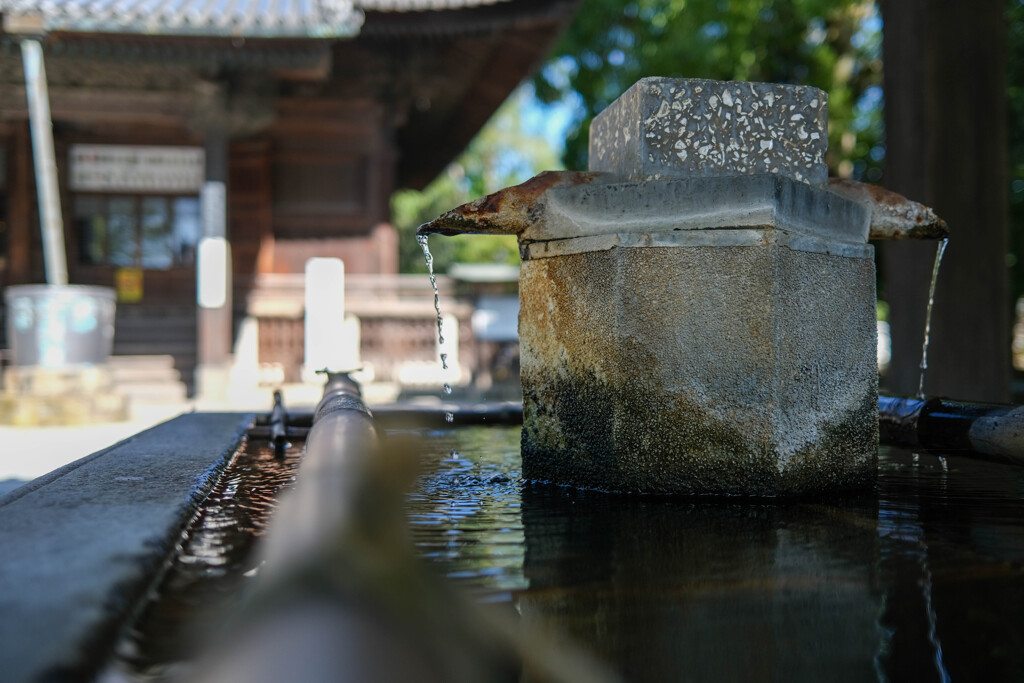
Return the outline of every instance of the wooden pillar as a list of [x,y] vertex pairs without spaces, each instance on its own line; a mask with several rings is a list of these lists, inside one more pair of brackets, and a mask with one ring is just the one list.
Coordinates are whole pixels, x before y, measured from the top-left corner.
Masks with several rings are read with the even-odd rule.
[[18,125],[12,137],[12,144],[8,158],[8,214],[7,219],[8,241],[8,273],[7,284],[26,284],[31,282],[31,253],[32,235],[35,229],[32,223],[32,199],[35,193],[32,166],[32,154],[30,146],[28,125],[24,123]]
[[201,398],[225,399],[232,357],[232,279],[231,252],[227,232],[227,185],[228,151],[227,136],[222,126],[213,125],[208,128],[205,138],[205,180],[201,191],[202,235],[199,247],[197,269],[197,354],[196,387]]
[[[885,184],[891,189],[930,206],[949,223],[951,239],[939,279],[933,316],[925,393],[959,399],[1004,402],[1010,399],[1010,303],[1008,299],[1008,203],[1007,114],[1005,98],[1006,52],[1005,1],[985,0],[969,3],[934,0],[883,0],[887,158]],[[934,243],[887,243],[881,247],[886,299],[890,306],[892,333],[892,362],[883,386],[893,393],[910,394],[917,392],[927,292],[935,250]]]

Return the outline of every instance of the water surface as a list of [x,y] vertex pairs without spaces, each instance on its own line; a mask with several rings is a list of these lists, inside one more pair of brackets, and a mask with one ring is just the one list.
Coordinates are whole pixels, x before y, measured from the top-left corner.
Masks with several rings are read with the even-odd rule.
[[555,625],[631,681],[716,680],[980,680],[1024,680],[1024,469],[961,458],[945,458],[882,448],[876,490],[860,495],[794,503],[719,502],[619,496],[524,485],[520,477],[519,429],[491,427],[437,432],[425,440],[430,468],[408,503],[413,538],[421,555],[452,580],[487,600],[511,603],[526,624]]
[[114,657],[98,678],[104,683],[177,681],[190,679],[195,655],[207,646],[241,602],[245,588],[259,573],[259,561],[254,551],[256,540],[263,535],[281,493],[293,486],[303,444],[289,444],[282,459],[275,457],[273,446],[266,442],[246,440],[238,451],[181,537],[161,578],[116,646]]

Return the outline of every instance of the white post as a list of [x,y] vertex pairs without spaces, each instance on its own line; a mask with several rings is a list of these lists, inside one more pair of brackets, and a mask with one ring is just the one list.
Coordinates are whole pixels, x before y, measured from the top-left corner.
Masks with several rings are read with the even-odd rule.
[[344,263],[338,258],[311,258],[305,264],[305,308],[304,377],[309,381],[314,381],[314,373],[320,370],[341,371],[354,369],[345,365],[348,360],[345,353]]
[[25,75],[33,154],[43,244],[46,279],[49,284],[65,286],[68,282],[63,227],[54,150],[52,125],[46,76],[41,45],[37,40],[24,39],[21,43],[21,48]]
[[200,308],[209,309],[219,309],[225,307],[228,301],[228,279],[230,275],[230,253],[226,238],[205,236],[199,242],[197,253],[197,303]]

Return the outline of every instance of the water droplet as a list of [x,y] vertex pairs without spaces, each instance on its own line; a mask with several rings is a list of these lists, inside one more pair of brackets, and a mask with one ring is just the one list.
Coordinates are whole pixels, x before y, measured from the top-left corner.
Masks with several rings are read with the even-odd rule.
[[453,460],[458,460],[460,456],[456,449],[452,448],[450,451],[450,458]]
[[444,370],[448,370],[448,366],[447,362],[448,354],[444,353],[441,353],[440,356],[442,367]]
[[444,383],[443,388],[444,392],[449,395],[452,393],[452,389],[450,385],[451,384],[446,383]]
[[452,412],[446,412],[445,415],[445,419],[447,423],[452,423],[454,419],[454,416]]

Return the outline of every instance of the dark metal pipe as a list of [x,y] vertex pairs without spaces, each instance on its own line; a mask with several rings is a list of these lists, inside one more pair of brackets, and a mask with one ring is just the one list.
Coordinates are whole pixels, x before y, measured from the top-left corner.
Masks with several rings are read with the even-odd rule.
[[1024,407],[1009,405],[962,402],[941,398],[922,399],[879,396],[879,419],[880,441],[884,444],[908,448],[919,448],[950,455],[973,456],[1024,465]]
[[[372,410],[375,422],[379,429],[400,429],[443,428],[480,425],[522,425],[523,403],[508,401],[470,404],[414,406],[410,405],[377,405]],[[312,425],[314,413],[288,415],[288,435],[292,438],[301,439]],[[269,431],[258,423],[249,433],[255,438],[268,438]],[[453,414],[452,422],[446,422],[447,413]]]
[[273,394],[274,404],[269,420],[270,432],[269,437],[274,447],[276,458],[283,458],[287,442],[288,431],[287,426],[288,416],[283,405],[282,393],[278,390]]
[[199,670],[198,680],[222,683],[298,680],[315,683],[347,680],[422,683],[473,683],[480,681],[546,680],[555,683],[584,680],[596,682],[617,680],[583,655],[549,637],[523,638],[509,622],[471,604],[422,567],[408,538],[402,505],[407,487],[419,471],[399,442],[389,440],[387,449],[381,449],[373,417],[362,401],[358,385],[345,375],[329,375],[323,397],[315,410],[295,488],[282,502],[264,538],[260,575],[230,637]]
[[335,538],[339,528],[351,522],[357,487],[363,484],[372,459],[376,457],[379,444],[372,414],[363,402],[359,385],[345,373],[329,373],[324,393],[315,410],[311,426],[306,437],[305,450],[300,467],[300,475],[294,490],[284,502],[266,539],[267,566],[290,566],[294,557],[307,558],[316,555],[321,548]]

